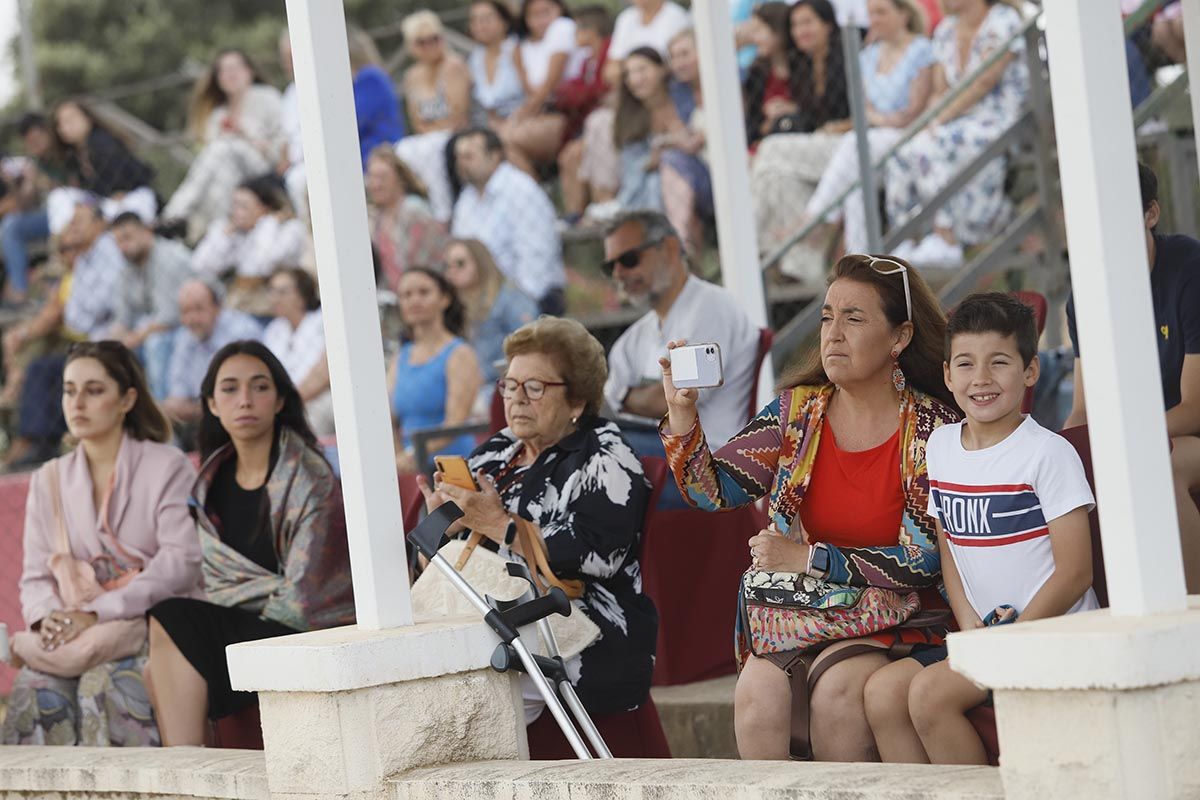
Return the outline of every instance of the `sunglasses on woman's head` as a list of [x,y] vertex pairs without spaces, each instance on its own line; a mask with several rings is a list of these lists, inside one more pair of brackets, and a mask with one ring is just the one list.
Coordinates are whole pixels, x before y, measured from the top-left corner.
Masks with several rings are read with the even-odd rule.
[[[912,322],[912,307],[910,287],[908,275],[908,269],[905,265],[891,259],[869,256],[869,266],[880,275],[888,275],[900,273],[902,277],[906,306],[907,321]],[[892,265],[894,269],[881,269],[878,264],[887,265]]]
[[601,265],[602,272],[608,277],[612,276],[618,264],[626,269],[633,269],[641,263],[643,252],[657,246],[663,242],[662,238],[642,243],[635,247],[625,251],[611,259],[603,261]]

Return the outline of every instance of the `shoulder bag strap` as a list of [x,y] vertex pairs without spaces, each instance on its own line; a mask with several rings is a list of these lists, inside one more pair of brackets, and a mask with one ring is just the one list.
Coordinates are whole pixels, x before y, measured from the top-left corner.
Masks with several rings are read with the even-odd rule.
[[[514,514],[517,531],[526,560],[531,565],[536,585],[543,581],[546,585],[558,587],[571,599],[578,599],[584,595],[584,581],[570,579],[566,580],[559,579],[549,567],[544,540],[538,528],[532,523]],[[538,590],[542,591],[543,587],[538,585]]]
[[72,556],[62,503],[60,479],[58,472],[57,460],[50,460],[42,470],[49,485],[50,499],[55,520],[56,551],[67,556]]

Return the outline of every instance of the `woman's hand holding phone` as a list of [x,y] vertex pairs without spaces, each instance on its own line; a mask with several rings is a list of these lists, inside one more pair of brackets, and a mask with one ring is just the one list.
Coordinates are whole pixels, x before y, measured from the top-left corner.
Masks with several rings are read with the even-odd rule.
[[686,345],[686,340],[676,340],[668,343],[668,354],[659,358],[659,363],[662,370],[664,392],[668,408],[668,432],[674,435],[682,435],[688,433],[696,424],[698,417],[697,407],[698,389],[678,389],[673,383],[669,353],[672,349]]

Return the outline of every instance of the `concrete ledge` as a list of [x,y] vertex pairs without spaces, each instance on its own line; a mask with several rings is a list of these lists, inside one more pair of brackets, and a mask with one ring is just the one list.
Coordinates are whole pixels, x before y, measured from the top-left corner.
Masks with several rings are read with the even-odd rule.
[[732,675],[706,681],[681,685],[652,687],[651,693],[670,747],[671,755],[675,758],[738,759],[738,755],[734,728],[734,693],[737,677]]
[[753,762],[675,759],[671,760],[625,760],[578,762],[499,762],[464,764],[416,770],[392,782],[395,789],[394,800],[443,800],[447,798],[519,798],[523,800],[708,800],[954,800],[1004,800],[999,770],[989,767],[939,767],[924,765],[832,764],[778,762]]
[[1114,616],[1106,609],[990,629],[953,633],[948,638],[949,658],[954,670],[989,689],[1085,689],[1132,690],[1200,680],[1200,597],[1190,597],[1188,612],[1140,617]]
[[228,646],[226,650],[232,688],[245,691],[310,692],[346,691],[480,669],[487,666],[498,640],[479,618],[454,618],[422,623],[407,627],[384,630],[365,630],[352,626],[310,632]]
[[123,798],[162,796],[208,800],[270,800],[263,752],[196,748],[105,748],[12,746],[0,748],[0,793],[7,795],[45,796],[54,793],[70,793],[75,796],[94,795],[113,795]]

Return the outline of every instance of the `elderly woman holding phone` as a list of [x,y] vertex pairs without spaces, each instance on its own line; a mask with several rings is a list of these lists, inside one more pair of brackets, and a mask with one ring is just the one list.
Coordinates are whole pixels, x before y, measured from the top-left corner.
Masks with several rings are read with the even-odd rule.
[[643,518],[651,492],[639,460],[614,424],[597,416],[607,371],[603,346],[575,320],[545,317],[519,328],[504,341],[507,370],[497,384],[503,398],[507,427],[477,448],[468,460],[480,490],[470,490],[451,484],[442,472],[435,473],[433,487],[419,477],[429,510],[451,500],[465,512],[460,527],[485,535],[485,544],[505,555],[524,556],[532,567],[537,555],[525,552],[517,533],[518,518],[536,526],[548,566],[559,579],[582,581],[583,593],[574,606],[599,626],[601,637],[566,663],[578,695],[591,714],[601,716],[632,710],[647,700],[659,621],[652,601],[642,593],[638,557]]
[[[958,417],[942,377],[944,318],[937,301],[921,277],[900,260],[848,254],[832,270],[821,319],[820,347],[807,365],[783,381],[783,391],[725,446],[710,453],[696,408],[697,389],[675,387],[669,359],[660,359],[669,414],[660,429],[670,467],[687,502],[712,511],[744,505],[769,494],[771,525],[748,539],[753,561],[740,593],[736,645],[741,669],[735,695],[735,731],[743,759],[786,759],[790,756],[839,761],[879,760],[862,702],[866,679],[890,660],[941,638],[935,613],[919,613],[918,591],[938,585],[940,565],[924,458],[926,440],[933,429]],[[764,600],[761,590],[786,589],[774,606]],[[798,595],[816,596],[815,602],[796,602]]]

